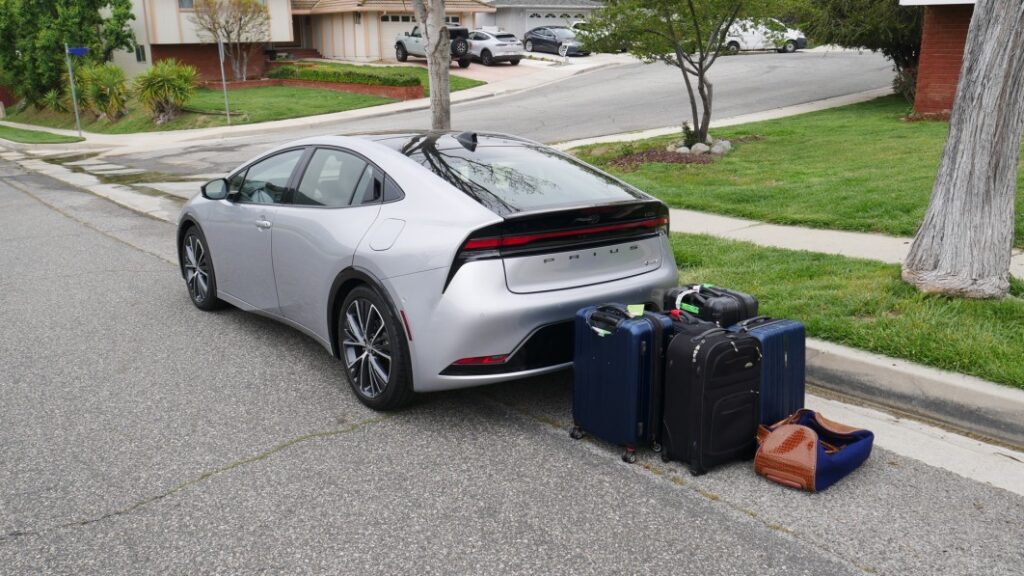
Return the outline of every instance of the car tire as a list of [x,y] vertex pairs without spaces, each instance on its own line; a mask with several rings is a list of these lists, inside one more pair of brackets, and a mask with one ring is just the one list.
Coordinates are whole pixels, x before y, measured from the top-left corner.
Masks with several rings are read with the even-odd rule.
[[400,62],[406,62],[408,59],[408,54],[407,50],[403,44],[396,44],[396,60]]
[[509,63],[513,66],[518,66],[521,60],[520,58],[513,58],[509,60]]
[[462,57],[468,54],[469,49],[469,45],[468,41],[464,38],[456,38],[451,41],[451,51],[452,55],[458,57]]
[[787,40],[783,46],[780,51],[784,53],[793,53],[796,51],[797,47],[795,42],[791,40]]
[[199,310],[210,311],[221,309],[225,305],[217,296],[217,290],[216,277],[208,244],[201,230],[196,226],[191,226],[183,236],[180,254],[180,265],[191,301]]
[[527,40],[524,46],[525,50],[528,52],[534,52],[534,44],[533,46],[532,40]]
[[734,55],[740,53],[740,46],[738,42],[732,41],[734,42],[729,42],[726,48],[726,53],[730,55]]
[[470,58],[466,57],[465,57],[458,60],[458,66],[461,68],[466,68],[470,66],[471,62]]
[[348,293],[337,315],[337,327],[338,351],[344,365],[347,379],[358,400],[369,408],[380,411],[396,410],[408,404],[414,398],[409,350],[403,325],[391,307],[377,291],[367,286],[358,286]]
[[494,61],[493,56],[489,50],[482,50],[480,59],[482,64],[486,66],[494,66]]

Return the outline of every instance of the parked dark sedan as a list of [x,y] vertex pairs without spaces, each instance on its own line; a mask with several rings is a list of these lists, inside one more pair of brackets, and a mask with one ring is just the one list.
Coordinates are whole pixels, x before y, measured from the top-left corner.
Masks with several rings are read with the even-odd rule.
[[558,54],[561,46],[565,45],[567,49],[567,55],[580,56],[588,55],[590,51],[584,47],[570,28],[562,26],[548,26],[531,29],[524,36],[524,49],[529,52],[540,51]]

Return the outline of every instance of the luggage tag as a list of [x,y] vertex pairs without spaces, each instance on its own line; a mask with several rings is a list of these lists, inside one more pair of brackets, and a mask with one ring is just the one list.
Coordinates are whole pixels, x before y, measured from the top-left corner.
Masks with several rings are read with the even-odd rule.
[[[684,303],[682,301],[685,297],[691,294],[699,293],[702,286],[700,285],[696,285],[682,292],[677,296],[675,304],[676,309],[684,310],[693,314],[700,314],[700,308],[696,306]],[[704,286],[710,286],[709,284]]]

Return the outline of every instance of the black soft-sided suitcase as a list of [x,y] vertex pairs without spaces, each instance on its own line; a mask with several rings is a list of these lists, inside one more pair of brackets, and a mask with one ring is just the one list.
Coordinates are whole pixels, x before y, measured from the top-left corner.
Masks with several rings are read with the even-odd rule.
[[679,309],[692,314],[703,320],[713,322],[722,327],[727,327],[758,315],[758,300],[752,295],[707,284],[680,287],[669,291],[665,296],[663,309],[667,311]]
[[635,462],[635,447],[651,443],[658,449],[661,416],[660,411],[664,346],[672,328],[672,319],[665,315],[647,312],[637,317],[629,317],[625,306],[613,304],[583,308],[576,313],[575,328],[574,381],[573,407],[574,425],[572,436],[579,439],[584,431],[610,443],[626,446],[624,461]]
[[762,316],[746,320],[729,328],[730,331],[749,333],[760,341],[764,358],[762,362],[761,379],[761,422],[766,425],[771,425],[789,416],[804,407],[805,389],[805,343],[806,337],[804,325],[798,321],[772,318]]
[[762,354],[758,340],[747,334],[731,332],[709,323],[683,316],[672,325],[674,333],[665,353],[666,359],[663,408],[662,459],[688,462],[691,473],[698,475],[719,464],[751,457],[755,451],[760,408],[759,395]]

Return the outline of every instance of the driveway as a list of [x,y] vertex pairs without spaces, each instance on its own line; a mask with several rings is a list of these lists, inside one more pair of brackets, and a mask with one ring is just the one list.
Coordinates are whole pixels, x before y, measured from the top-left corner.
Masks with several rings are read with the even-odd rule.
[[734,463],[697,479],[645,452],[638,466],[621,463],[618,449],[598,442],[569,440],[570,387],[565,375],[427,397],[407,411],[381,416],[362,407],[345,387],[340,365],[310,339],[287,327],[231,309],[209,315],[191,306],[174,262],[173,226],[125,210],[0,159],[0,392],[0,574],[167,574],[185,573],[350,574],[895,574],[1019,574],[1024,558],[1024,498],[878,448],[864,468],[823,494],[809,496],[755,477],[748,462]]

